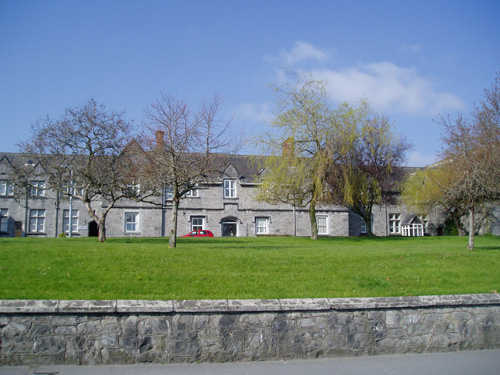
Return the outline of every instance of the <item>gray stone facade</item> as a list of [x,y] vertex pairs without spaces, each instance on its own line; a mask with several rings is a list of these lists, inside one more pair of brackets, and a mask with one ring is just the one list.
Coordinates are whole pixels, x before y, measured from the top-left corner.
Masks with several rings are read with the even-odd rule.
[[44,301],[8,300],[0,301],[0,365],[61,364],[77,364],[81,365],[185,362],[209,361],[214,362],[264,360],[446,351],[473,350],[500,347],[500,296],[496,294],[482,295],[345,299],[255,300],[179,301]]
[[[255,178],[257,171],[252,170],[250,158],[245,156],[237,156],[235,166],[231,166],[214,181],[200,186],[196,193],[184,198],[180,203],[178,219],[178,236],[185,235],[195,228],[211,230],[215,236],[232,235],[243,237],[262,235],[286,235],[309,236],[311,232],[308,209],[285,204],[271,204],[256,200],[258,184]],[[68,234],[68,213],[70,205],[69,199],[60,196],[49,189],[37,196],[30,195],[19,199],[14,194],[0,193],[0,208],[2,212],[2,228],[0,236],[26,236],[55,237],[64,232]],[[165,209],[157,205],[120,200],[107,216],[106,226],[108,237],[156,237],[169,232],[171,220],[171,203],[167,198]],[[362,218],[345,207],[332,205],[317,206],[317,216],[321,221],[320,236],[363,236]],[[404,205],[380,205],[373,208],[373,234],[380,236],[401,235],[401,222],[410,213]],[[72,208],[78,214],[74,217],[73,236],[88,236],[97,235],[94,224],[80,200],[73,199]],[[445,218],[439,211],[428,214],[426,234],[434,235],[442,234]],[[8,183],[11,171],[10,164],[17,154],[0,155],[0,182]],[[497,208],[487,225],[493,234],[500,234],[500,212]],[[234,196],[228,197],[224,196],[224,184],[225,180],[234,181]],[[98,201],[92,205],[97,212],[108,204],[104,201]],[[126,215],[134,215],[135,220],[134,225],[126,227]],[[36,227],[36,215],[43,213],[43,225]],[[158,203],[162,201],[161,197],[157,197]]]

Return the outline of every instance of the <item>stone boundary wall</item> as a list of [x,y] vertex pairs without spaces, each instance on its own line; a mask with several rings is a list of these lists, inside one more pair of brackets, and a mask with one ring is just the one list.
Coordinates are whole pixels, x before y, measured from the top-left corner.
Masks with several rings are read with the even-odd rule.
[[61,364],[88,365],[211,361],[215,362],[265,360],[466,350],[500,348],[500,294],[482,294],[478,295],[461,295],[377,298],[251,300],[149,301],[121,300],[94,301],[36,300],[0,300],[0,365]]

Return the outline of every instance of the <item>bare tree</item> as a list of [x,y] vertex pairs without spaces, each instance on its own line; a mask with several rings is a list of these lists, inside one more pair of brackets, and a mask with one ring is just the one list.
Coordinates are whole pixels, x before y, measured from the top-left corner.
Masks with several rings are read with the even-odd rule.
[[203,188],[203,184],[216,174],[221,172],[229,165],[231,158],[241,147],[241,136],[237,136],[231,132],[231,126],[232,120],[224,121],[218,118],[222,101],[216,94],[211,101],[202,103],[197,110],[192,111],[186,103],[171,95],[162,94],[159,98],[144,111],[148,121],[144,126],[144,130],[139,142],[143,151],[143,157],[147,159],[147,163],[140,163],[135,168],[143,186],[155,195],[164,195],[167,189],[172,200],[172,220],[169,238],[169,247],[176,248],[178,207],[181,199],[192,190]]
[[475,218],[475,212],[480,204],[498,199],[500,195],[499,189],[500,183],[500,124],[491,120],[489,116],[483,117],[483,111],[478,109],[472,116],[471,120],[466,119],[462,114],[455,119],[441,118],[441,123],[444,127],[442,156],[447,168],[453,176],[453,180],[444,194],[448,200],[460,202],[469,210],[469,239],[467,247],[470,251],[474,248]]
[[374,204],[396,204],[398,185],[403,178],[405,157],[406,152],[411,148],[411,144],[403,137],[396,135],[392,130],[388,118],[371,110],[369,104],[363,99],[355,110],[345,105],[340,107],[337,116],[339,122],[343,123],[344,135],[340,139],[343,145],[339,147],[338,153],[340,157],[337,163],[333,164],[328,179],[331,194],[335,202],[347,206],[364,219],[368,235],[372,235],[372,215]]
[[[426,190],[434,194],[428,199],[440,202],[445,202],[442,206],[450,205],[458,216],[464,211],[468,211],[469,239],[467,247],[471,251],[474,247],[475,221],[476,213],[481,204],[494,201],[500,199],[500,75],[498,75],[490,90],[485,90],[485,97],[468,117],[459,113],[456,118],[446,117],[441,117],[439,123],[443,126],[441,160],[436,171],[427,173],[426,184],[423,184],[421,189],[416,188],[413,194],[416,199]],[[412,187],[419,187],[415,183]]]
[[[127,169],[123,162],[122,152],[129,139],[131,125],[123,119],[123,113],[108,111],[104,105],[99,105],[92,99],[80,108],[66,109],[62,117],[57,120],[46,119],[38,121],[32,128],[31,138],[19,145],[21,152],[31,159],[39,160],[48,179],[45,187],[61,194],[81,200],[86,208],[90,217],[97,223],[99,230],[99,242],[106,241],[106,216],[119,199],[130,196],[125,188],[128,181]],[[34,178],[35,170],[29,166],[24,166],[17,171],[18,181],[28,185]]]

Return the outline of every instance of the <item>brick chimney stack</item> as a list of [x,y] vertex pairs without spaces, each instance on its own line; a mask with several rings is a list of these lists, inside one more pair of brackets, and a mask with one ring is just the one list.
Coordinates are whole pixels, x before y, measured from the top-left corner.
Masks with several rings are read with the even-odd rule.
[[164,131],[160,130],[157,130],[156,133],[156,147],[161,149],[164,148]]
[[294,148],[294,139],[295,138],[291,137],[289,138],[283,142],[282,149],[282,155],[285,157],[293,157],[295,153]]

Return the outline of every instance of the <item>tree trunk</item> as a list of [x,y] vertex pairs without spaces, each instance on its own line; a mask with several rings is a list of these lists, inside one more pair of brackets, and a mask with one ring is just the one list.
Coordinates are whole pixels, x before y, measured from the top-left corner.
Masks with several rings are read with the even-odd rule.
[[169,248],[175,248],[176,246],[177,231],[178,211],[179,201],[176,199],[173,200],[172,212],[171,227],[169,239]]
[[368,237],[374,236],[373,235],[372,230],[372,215],[370,214],[371,215],[366,215],[368,216],[364,218],[366,225],[366,233]]
[[313,240],[317,240],[318,238],[318,233],[316,216],[316,212],[315,208],[316,204],[314,199],[310,204],[309,211],[310,220],[311,228],[311,239]]
[[98,241],[101,242],[105,242],[106,240],[106,230],[105,223],[107,212],[107,211],[101,215],[101,217],[98,216],[92,208],[90,200],[83,200],[84,205],[86,208],[89,215],[97,224],[99,233],[98,236]]
[[469,238],[467,248],[469,250],[473,250],[474,248],[474,206],[473,204],[469,206]]
[[105,217],[101,217],[100,220],[97,221],[99,230],[98,239],[99,242],[105,242],[106,240],[106,232],[105,221]]

